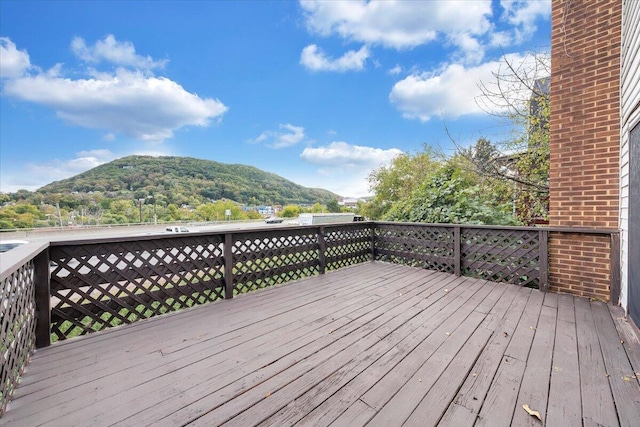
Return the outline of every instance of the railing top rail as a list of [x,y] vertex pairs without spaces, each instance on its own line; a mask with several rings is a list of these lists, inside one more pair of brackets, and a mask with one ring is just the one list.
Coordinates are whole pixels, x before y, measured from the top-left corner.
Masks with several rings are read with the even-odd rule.
[[30,242],[30,243],[14,248],[11,250],[0,254],[0,281],[4,280],[20,268],[26,263],[34,258],[43,251],[49,247],[49,242]]
[[307,225],[289,225],[272,227],[266,228],[262,226],[258,226],[250,228],[245,228],[201,231],[191,231],[187,233],[166,233],[140,234],[125,236],[109,236],[90,238],[69,238],[54,240],[50,242],[50,246],[55,246],[76,245],[134,241],[182,238],[217,235],[224,235],[228,234],[239,235],[259,233],[283,232],[287,230],[317,230],[321,228],[325,228],[367,224],[371,224],[370,220],[361,222],[334,223]]
[[127,236],[110,236],[79,239],[69,238],[61,240],[51,240],[50,245],[55,246],[93,244],[147,240],[182,238],[193,236],[220,235],[231,234],[240,235],[254,233],[268,233],[274,231],[282,232],[284,230],[316,230],[323,228],[347,226],[355,224],[388,225],[436,227],[445,228],[510,230],[525,231],[544,231],[576,234],[599,235],[611,235],[620,233],[618,229],[607,229],[539,226],[498,226],[494,225],[418,223],[383,221],[362,221],[364,222],[305,225],[291,225],[269,228],[259,226],[250,228],[198,231],[194,231],[187,233],[173,233],[139,234]]
[[375,224],[386,225],[426,226],[429,226],[445,228],[476,228],[483,229],[506,230],[539,231],[546,231],[567,233],[586,234],[602,234],[609,235],[619,233],[620,229],[605,229],[569,227],[535,226],[509,226],[491,225],[469,224],[430,223],[397,222],[389,221],[371,221]]

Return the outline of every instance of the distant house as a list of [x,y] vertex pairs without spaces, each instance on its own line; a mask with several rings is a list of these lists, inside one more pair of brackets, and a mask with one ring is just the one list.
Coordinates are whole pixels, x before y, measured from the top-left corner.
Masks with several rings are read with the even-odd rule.
[[262,206],[258,206],[257,209],[258,213],[259,213],[264,216],[270,216],[274,214],[274,210],[273,206],[269,206],[263,205]]
[[356,198],[342,198],[338,200],[338,205],[343,206],[350,209],[356,209],[358,206],[358,199]]
[[[636,0],[552,0],[552,50],[550,140],[550,226],[620,230],[620,246],[602,254],[619,253],[621,271],[597,271],[582,262],[579,255],[590,245],[597,252],[597,245],[608,246],[608,241],[567,235],[550,241],[550,251],[553,255],[550,271],[550,282],[555,290],[599,298],[607,296],[612,277],[620,275],[620,291],[613,289],[614,303],[619,303],[636,323],[640,325],[640,54],[640,2]],[[580,277],[579,281],[567,281],[567,276]]]
[[534,129],[541,129],[548,128],[549,124],[549,116],[545,109],[549,107],[550,95],[550,85],[551,77],[543,77],[535,81],[531,96],[530,95],[529,110],[530,116],[533,120],[532,127]]

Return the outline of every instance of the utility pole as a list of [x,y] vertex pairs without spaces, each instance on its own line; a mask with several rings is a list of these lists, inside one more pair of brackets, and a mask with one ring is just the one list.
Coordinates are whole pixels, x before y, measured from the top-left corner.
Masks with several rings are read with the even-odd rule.
[[138,199],[139,203],[139,210],[140,224],[144,223],[143,222],[142,209],[142,204],[144,199],[143,198],[139,198],[141,199]]

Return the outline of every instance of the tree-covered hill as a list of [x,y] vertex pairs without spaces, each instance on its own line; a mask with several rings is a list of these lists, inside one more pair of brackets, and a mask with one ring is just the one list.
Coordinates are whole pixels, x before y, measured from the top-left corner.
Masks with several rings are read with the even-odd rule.
[[339,196],[326,190],[307,188],[287,180],[275,174],[266,172],[251,166],[236,164],[227,164],[206,160],[184,157],[127,156],[97,167],[76,176],[49,184],[36,191],[43,195],[78,192],[83,193],[98,192],[118,198],[125,195],[136,198],[156,197],[160,196],[169,203],[178,203],[183,200],[196,199],[202,202],[210,200],[227,199],[244,204],[304,204],[325,203]]

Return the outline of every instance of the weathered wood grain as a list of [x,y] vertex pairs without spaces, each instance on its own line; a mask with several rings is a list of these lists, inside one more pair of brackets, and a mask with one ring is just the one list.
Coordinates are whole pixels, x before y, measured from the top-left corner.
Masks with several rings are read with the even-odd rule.
[[555,341],[549,392],[549,400],[546,418],[546,425],[578,425],[582,423],[581,410],[582,406],[580,390],[580,377],[574,308],[574,298],[568,295],[560,295],[558,301],[558,309]]
[[379,425],[452,426],[491,425],[542,425],[522,410],[524,402],[540,412],[548,425],[630,425],[640,418],[640,387],[629,358],[639,349],[623,344],[607,305],[564,295],[544,294],[531,289],[382,262],[368,262],[291,283],[57,344],[37,351],[2,421],[3,425],[80,425],[105,426],[244,425],[284,426],[288,425],[339,426]]

